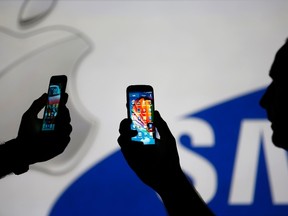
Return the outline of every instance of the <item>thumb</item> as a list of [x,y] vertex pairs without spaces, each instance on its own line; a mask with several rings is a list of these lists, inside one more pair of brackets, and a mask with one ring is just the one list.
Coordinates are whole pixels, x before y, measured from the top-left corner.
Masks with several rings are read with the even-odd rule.
[[33,115],[37,115],[43,108],[47,103],[47,97],[48,97],[47,93],[45,93],[37,99],[33,101],[32,105],[30,107],[27,111],[31,114]]
[[66,92],[61,96],[62,98],[61,99],[61,103],[59,104],[64,105],[67,103],[68,99],[68,94]]

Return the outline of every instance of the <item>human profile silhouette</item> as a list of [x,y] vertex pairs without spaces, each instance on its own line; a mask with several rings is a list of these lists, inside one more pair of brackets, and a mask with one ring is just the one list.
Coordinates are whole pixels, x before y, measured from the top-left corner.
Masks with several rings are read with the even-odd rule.
[[59,112],[55,119],[56,125],[55,130],[48,133],[41,130],[42,124],[42,119],[39,119],[37,115],[43,108],[46,105],[48,96],[46,92],[43,95],[34,101],[30,107],[22,116],[20,125],[17,137],[5,143],[0,145],[0,179],[7,175],[13,173],[17,175],[27,172],[29,169],[29,165],[31,165],[39,162],[43,162],[51,159],[62,153],[70,142],[70,134],[72,130],[70,115],[69,111],[66,105],[68,98],[68,93],[63,94],[63,99],[59,106]]
[[277,51],[276,55],[269,72],[269,76],[272,78],[272,82],[270,83],[260,101],[260,106],[266,110],[268,120],[271,122],[272,134],[272,141],[275,146],[288,150],[288,137],[287,133],[288,115],[288,107],[287,103],[288,95],[288,84],[287,80],[288,64],[288,41],[286,38],[286,41],[282,47]]
[[183,171],[180,164],[176,141],[167,124],[161,117],[159,112],[155,111],[154,119],[155,127],[159,133],[160,139],[156,139],[156,145],[143,145],[143,142],[132,141],[131,138],[137,134],[137,130],[131,130],[131,119],[126,118],[121,121],[119,129],[120,135],[117,139],[124,157],[131,168],[142,181],[144,183],[152,188],[161,198],[169,216],[190,215],[215,215],[213,213],[202,199]]

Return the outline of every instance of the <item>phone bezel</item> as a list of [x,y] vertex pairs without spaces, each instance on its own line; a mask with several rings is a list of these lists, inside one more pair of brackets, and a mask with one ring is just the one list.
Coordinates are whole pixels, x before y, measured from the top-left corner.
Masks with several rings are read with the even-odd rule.
[[[41,129],[42,132],[48,132],[55,131],[56,125],[54,129],[50,130],[43,130],[43,127],[45,119],[45,114],[47,111],[49,103],[49,90],[51,85],[53,85],[61,83],[61,90],[59,102],[59,107],[63,99],[62,98],[65,92],[66,92],[67,80],[67,76],[65,75],[55,75],[51,77],[49,81],[47,93],[48,93],[47,100],[47,102],[44,109],[42,122]],[[60,110],[57,110],[57,115],[59,111]]]
[[[152,115],[153,129],[153,133],[154,143],[156,143],[156,130],[154,124],[154,120],[155,102],[155,96],[153,87],[150,85],[144,85],[140,84],[142,85],[129,85],[126,89],[126,101],[127,115],[132,121],[130,114],[130,107],[129,100],[130,102],[129,93],[134,92],[152,92],[153,99],[152,100]],[[155,145],[153,144],[143,144],[148,146],[151,145]]]

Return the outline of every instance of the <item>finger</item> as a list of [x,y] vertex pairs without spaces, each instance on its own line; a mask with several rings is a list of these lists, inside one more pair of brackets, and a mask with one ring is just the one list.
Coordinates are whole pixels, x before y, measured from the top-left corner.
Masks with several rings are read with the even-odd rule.
[[56,115],[56,132],[59,134],[69,135],[72,131],[73,129],[71,123],[70,124],[71,120],[69,113],[69,111],[70,110],[66,109],[66,112],[60,114],[62,115]]
[[69,123],[71,122],[71,118],[69,109],[65,106],[63,106],[61,110],[59,108],[59,112],[57,116],[56,117],[56,121],[60,124],[69,122]]
[[68,94],[65,92],[62,97],[61,100],[61,105],[65,105],[67,103],[68,99]]
[[120,135],[117,140],[118,143],[121,148],[122,148],[126,145],[127,145],[128,142],[130,142],[129,139],[126,139],[128,138],[122,135]]
[[162,137],[173,137],[173,135],[170,130],[167,124],[162,118],[159,112],[157,111],[154,112],[154,117],[155,127],[156,127],[158,132],[161,138]]
[[68,124],[63,124],[59,127],[56,128],[56,133],[60,135],[61,136],[69,136],[73,130],[73,129],[72,125],[67,123]]
[[47,103],[47,97],[48,97],[47,93],[45,93],[37,99],[33,101],[32,106],[31,104],[30,108],[26,111],[33,115],[37,115],[43,108]]
[[124,134],[127,133],[128,130],[130,130],[130,126],[132,121],[130,120],[132,119],[126,118],[124,119],[120,122],[119,131],[120,134]]
[[67,109],[66,104],[68,100],[68,94],[66,92],[61,96],[61,100],[59,105],[59,109],[58,113],[61,113],[62,116],[62,112],[67,112],[62,110],[64,110]]
[[50,148],[51,150],[54,149],[54,156],[56,156],[64,152],[64,151],[67,147],[70,142],[71,139],[70,136],[64,136],[66,137],[62,137],[57,140],[57,142],[53,143]]
[[125,118],[127,119],[123,119],[120,123],[119,130],[120,135],[118,139],[117,140],[121,148],[122,147],[126,145],[128,144],[126,143],[131,143],[131,137],[138,135],[136,130],[131,130],[131,119]]
[[122,135],[130,137],[130,138],[137,135],[137,130],[132,130],[131,127],[132,120],[127,118],[125,119],[123,119],[120,124],[119,129],[119,133]]
[[126,152],[135,151],[135,149],[138,149],[143,147],[143,143],[142,142],[134,141],[131,140],[131,137],[127,137],[127,136],[120,135],[117,140],[118,143],[121,148],[122,152]]

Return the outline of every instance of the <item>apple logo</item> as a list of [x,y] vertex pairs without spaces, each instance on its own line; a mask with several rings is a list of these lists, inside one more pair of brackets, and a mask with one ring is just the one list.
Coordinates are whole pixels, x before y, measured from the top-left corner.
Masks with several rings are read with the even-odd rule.
[[3,26],[0,26],[0,54],[1,58],[0,71],[0,84],[1,118],[0,133],[1,141],[6,141],[16,137],[22,114],[27,110],[33,101],[47,91],[50,77],[57,74],[64,74],[68,76],[67,91],[69,95],[67,106],[69,108],[72,121],[73,130],[71,134],[71,141],[65,151],[60,155],[46,162],[33,165],[29,168],[38,170],[46,173],[58,175],[67,172],[75,167],[83,157],[89,148],[96,134],[97,126],[95,118],[82,106],[81,101],[77,93],[76,79],[77,77],[77,68],[81,61],[92,49],[92,43],[87,37],[77,30],[67,26],[50,26],[31,31],[22,31],[28,29],[40,22],[51,10],[55,6],[56,0],[36,1],[26,0],[22,6],[18,18],[18,23],[22,29],[18,32],[13,31]]

